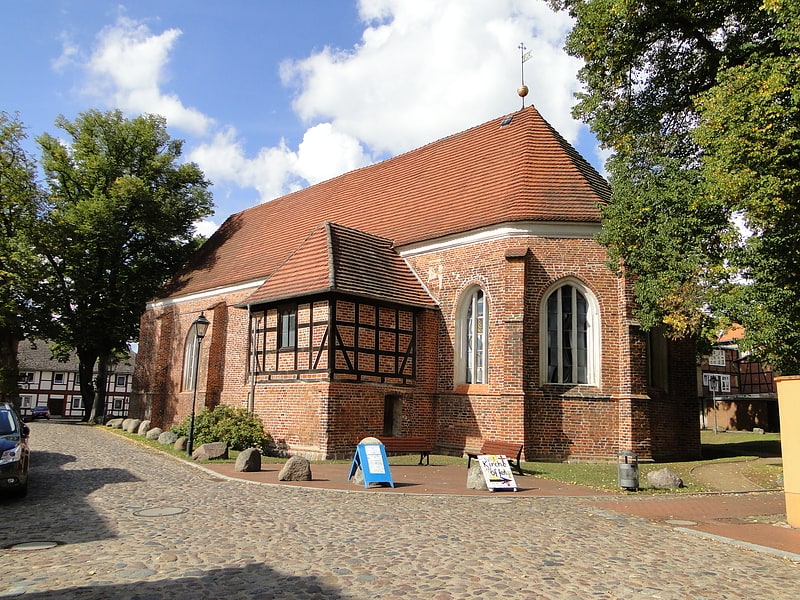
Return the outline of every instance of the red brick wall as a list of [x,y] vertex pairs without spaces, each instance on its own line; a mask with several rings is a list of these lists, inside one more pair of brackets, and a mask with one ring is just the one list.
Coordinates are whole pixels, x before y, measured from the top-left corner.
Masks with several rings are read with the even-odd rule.
[[[676,343],[669,354],[673,379],[667,392],[655,393],[647,387],[646,338],[631,319],[630,286],[607,269],[604,250],[591,239],[516,237],[411,257],[409,261],[438,302],[441,311],[423,310],[417,314],[416,374],[414,387],[395,385],[390,377],[381,381],[329,380],[325,374],[305,375],[302,381],[258,376],[253,407],[277,442],[292,451],[314,457],[348,456],[360,438],[382,434],[385,396],[394,395],[402,399],[402,435],[428,437],[440,451],[455,454],[479,448],[484,439],[524,442],[527,459],[613,459],[620,450],[635,450],[642,459],[699,456],[693,345]],[[234,307],[248,292],[233,296],[187,301],[148,311],[143,318],[135,385],[138,411],[150,413],[155,425],[165,427],[184,418],[190,412],[192,393],[181,388],[184,339],[195,317],[204,309],[212,324],[202,347],[198,407],[219,403],[248,407],[248,311]],[[598,385],[542,385],[540,374],[540,306],[549,287],[568,276],[582,282],[596,297],[600,312],[602,361]],[[489,313],[488,378],[486,385],[455,385],[456,315],[461,294],[475,284],[485,291]],[[390,331],[356,340],[353,330],[352,344],[394,349],[398,336]],[[395,310],[377,310],[375,320],[394,329],[398,317]],[[378,363],[389,373],[398,366],[384,356]],[[407,326],[410,313],[399,318]],[[348,308],[336,307],[341,316]]]

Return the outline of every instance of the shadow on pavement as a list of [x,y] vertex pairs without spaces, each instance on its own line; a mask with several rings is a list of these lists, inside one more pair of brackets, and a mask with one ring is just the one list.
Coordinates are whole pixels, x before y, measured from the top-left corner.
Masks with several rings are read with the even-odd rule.
[[[21,588],[17,590],[7,590],[5,594],[17,592],[31,599],[73,599],[106,600],[110,598],[170,598],[174,600],[186,599],[239,597],[243,594],[248,597],[259,598],[316,598],[337,599],[342,598],[341,591],[313,576],[293,576],[280,573],[261,564],[234,568],[225,568],[199,572],[197,576],[151,581],[133,581],[129,583],[103,585],[100,581],[92,585],[67,588],[44,592],[28,592]],[[348,576],[349,570],[343,569],[341,575]]]
[[[53,541],[61,543],[78,543],[110,538],[116,535],[105,521],[86,500],[88,495],[106,485],[138,481],[128,470],[113,468],[89,469],[69,469],[63,467],[77,460],[75,456],[55,452],[32,450],[28,493],[26,497],[18,499],[0,497],[0,506],[6,526],[0,528],[0,548],[25,542],[40,541]],[[34,522],[36,527],[14,527],[13,523],[27,523]]]

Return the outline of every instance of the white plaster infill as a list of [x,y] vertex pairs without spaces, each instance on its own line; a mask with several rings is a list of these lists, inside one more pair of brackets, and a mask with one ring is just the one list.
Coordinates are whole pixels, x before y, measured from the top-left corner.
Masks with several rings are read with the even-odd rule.
[[564,239],[571,239],[592,238],[601,231],[600,223],[575,223],[530,221],[500,224],[478,229],[466,234],[461,233],[442,237],[432,241],[426,241],[395,248],[399,255],[404,258],[422,255],[433,252],[458,248],[486,242],[521,237],[534,237]]
[[249,289],[258,289],[266,281],[265,277],[260,279],[246,282],[233,285],[220,287],[202,291],[192,294],[188,294],[184,296],[176,296],[152,301],[147,304],[147,309],[150,310],[179,304],[216,296],[229,294]]

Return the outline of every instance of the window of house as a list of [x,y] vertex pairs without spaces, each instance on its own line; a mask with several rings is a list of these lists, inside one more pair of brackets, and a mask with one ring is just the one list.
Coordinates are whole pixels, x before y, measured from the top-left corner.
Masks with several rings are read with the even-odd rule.
[[714,348],[709,358],[709,365],[714,366],[718,366],[722,367],[726,366],[725,350],[721,348]]
[[72,396],[71,406],[73,410],[81,410],[85,408],[83,398],[80,396]]
[[116,378],[116,387],[125,387],[126,385],[127,377],[124,375],[117,375]]
[[20,372],[19,375],[18,382],[23,384],[32,383],[34,380],[34,372]]
[[32,396],[28,395],[22,395],[20,396],[21,402],[21,408],[31,408],[32,404]]
[[481,288],[476,286],[467,290],[460,301],[457,315],[458,351],[456,363],[456,384],[487,384],[488,334],[488,311],[485,293]]
[[278,347],[285,348],[292,348],[296,346],[297,334],[297,329],[296,325],[297,317],[297,310],[295,306],[288,306],[279,308],[279,323],[278,334],[280,343]]
[[596,301],[590,291],[574,279],[560,284],[546,295],[543,306],[542,343],[543,378],[545,383],[572,384],[598,384],[600,346],[599,341],[599,313]]
[[731,375],[714,373],[703,373],[702,379],[703,385],[708,388],[709,392],[720,393],[718,392],[731,393]]
[[116,411],[121,411],[123,408],[124,403],[124,399],[119,397],[114,397],[113,400],[113,409],[116,413]]
[[53,382],[56,384],[64,384],[65,382],[65,374],[63,373],[54,373],[53,378]]

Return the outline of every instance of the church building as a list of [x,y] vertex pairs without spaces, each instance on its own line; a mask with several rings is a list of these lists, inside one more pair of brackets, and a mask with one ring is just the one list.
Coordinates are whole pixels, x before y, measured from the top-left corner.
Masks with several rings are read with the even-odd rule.
[[[358,441],[368,436],[423,437],[440,453],[457,455],[478,450],[486,440],[520,443],[526,460],[615,460],[620,451],[634,451],[641,460],[691,459],[700,454],[694,345],[642,331],[634,318],[630,280],[611,272],[604,248],[594,240],[601,227],[599,207],[610,200],[610,185],[546,122],[532,106],[379,163],[359,169],[231,215],[143,314],[130,413],[164,429],[184,419],[191,410],[225,404],[254,411],[281,450],[313,458],[350,458]],[[198,345],[194,323],[201,314],[211,323]]]

